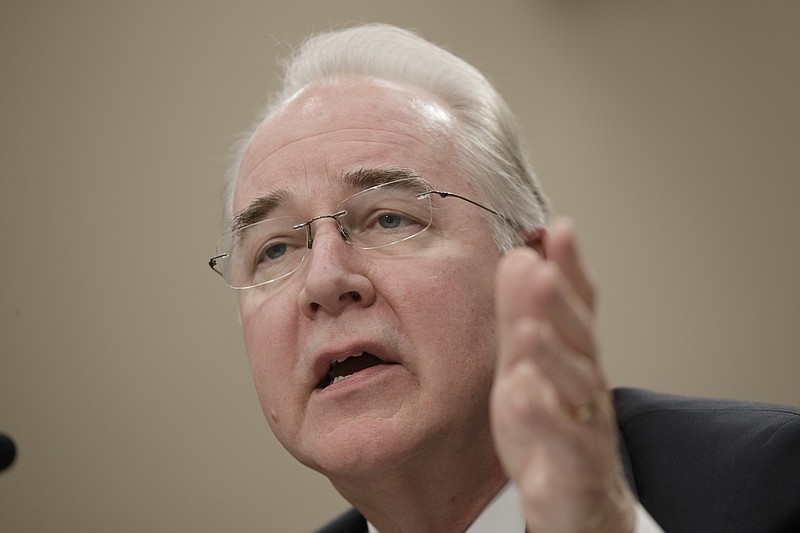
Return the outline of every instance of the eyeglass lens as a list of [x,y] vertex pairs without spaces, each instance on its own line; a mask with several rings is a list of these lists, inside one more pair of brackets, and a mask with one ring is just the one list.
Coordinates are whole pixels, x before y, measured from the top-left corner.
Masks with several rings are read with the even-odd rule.
[[248,288],[278,280],[296,271],[306,256],[310,242],[307,238],[306,226],[323,222],[327,218],[335,218],[343,230],[342,235],[351,244],[362,249],[377,249],[407,240],[421,233],[430,226],[432,215],[432,209],[428,186],[422,179],[407,178],[378,185],[359,192],[341,202],[334,211],[335,215],[324,216],[310,222],[297,217],[283,217],[264,220],[227,234],[220,242],[219,254],[228,254],[220,260],[219,266],[225,279],[232,288]]

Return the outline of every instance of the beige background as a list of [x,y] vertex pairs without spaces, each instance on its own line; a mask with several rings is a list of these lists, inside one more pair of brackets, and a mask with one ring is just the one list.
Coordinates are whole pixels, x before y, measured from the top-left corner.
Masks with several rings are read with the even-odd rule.
[[601,336],[611,381],[683,393],[755,399],[800,405],[798,331],[800,327],[800,96],[800,3],[793,0],[733,1],[422,0],[325,2],[293,1],[59,1],[3,0],[0,4],[0,173],[0,431],[12,435],[20,448],[17,463],[0,475],[0,528],[9,532],[168,531],[308,531],[345,506],[322,478],[295,465],[269,434],[257,404],[239,335],[233,295],[205,265],[219,236],[219,188],[228,148],[274,85],[276,57],[309,31],[358,20],[387,21],[414,28],[471,61],[490,75],[521,117],[535,165],[559,212],[572,214],[601,288]]

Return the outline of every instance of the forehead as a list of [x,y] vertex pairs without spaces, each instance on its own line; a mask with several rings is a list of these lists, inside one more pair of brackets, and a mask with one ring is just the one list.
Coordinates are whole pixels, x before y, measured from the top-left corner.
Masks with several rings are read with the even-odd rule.
[[311,84],[300,91],[263,121],[250,139],[237,175],[233,211],[237,213],[259,198],[278,193],[284,198],[318,196],[335,193],[341,186],[341,177],[347,173],[373,168],[397,168],[412,169],[433,183],[453,173],[453,138],[454,120],[447,107],[430,94],[417,88],[364,77],[348,77]]

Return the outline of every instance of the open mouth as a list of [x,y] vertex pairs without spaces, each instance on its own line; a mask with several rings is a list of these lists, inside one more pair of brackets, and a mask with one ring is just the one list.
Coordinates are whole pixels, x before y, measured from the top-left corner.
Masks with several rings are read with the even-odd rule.
[[367,352],[361,352],[344,358],[335,360],[332,362],[329,370],[325,375],[316,387],[322,389],[349,378],[358,372],[382,364],[388,364],[376,356]]

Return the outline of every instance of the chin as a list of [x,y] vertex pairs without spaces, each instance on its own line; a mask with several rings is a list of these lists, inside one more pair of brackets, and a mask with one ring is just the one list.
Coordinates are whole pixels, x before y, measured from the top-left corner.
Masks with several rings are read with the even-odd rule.
[[306,441],[309,446],[292,454],[303,464],[331,479],[358,478],[378,474],[394,467],[412,454],[416,444],[414,435],[408,431],[399,431],[389,419],[354,419],[340,426]]

